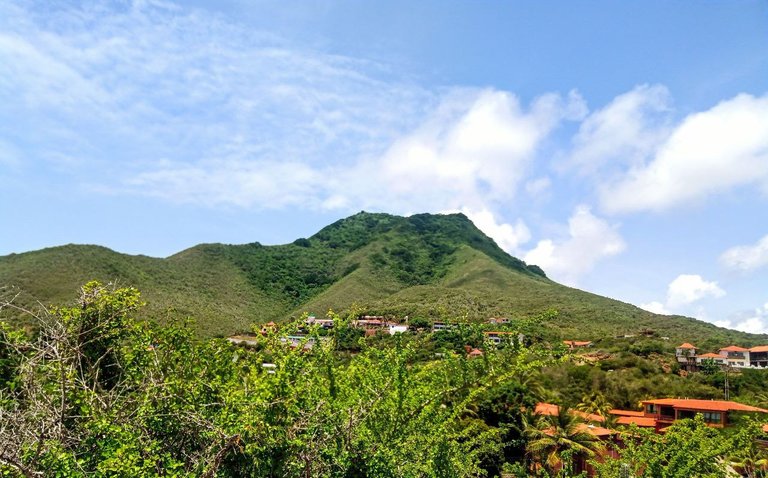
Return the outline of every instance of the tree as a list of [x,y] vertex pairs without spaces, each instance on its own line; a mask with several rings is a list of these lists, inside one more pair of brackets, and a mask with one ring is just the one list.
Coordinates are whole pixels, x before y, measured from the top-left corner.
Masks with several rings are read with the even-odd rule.
[[726,466],[724,459],[732,448],[734,442],[717,429],[708,427],[701,416],[697,415],[694,419],[679,420],[665,430],[665,434],[658,434],[651,430],[631,426],[625,436],[625,447],[617,450],[620,458],[608,459],[604,463],[592,462],[600,478],[621,478],[628,467],[635,478],[720,478],[727,475]]
[[571,476],[582,471],[580,464],[585,460],[594,457],[603,447],[599,440],[589,432],[583,419],[565,406],[560,406],[557,415],[543,415],[538,417],[536,421],[527,427],[526,432],[529,439],[527,450],[550,474],[558,474],[562,476]]

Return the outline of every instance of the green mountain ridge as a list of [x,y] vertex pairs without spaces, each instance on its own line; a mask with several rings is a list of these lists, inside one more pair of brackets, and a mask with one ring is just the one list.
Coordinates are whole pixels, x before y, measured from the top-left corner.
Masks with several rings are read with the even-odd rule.
[[768,337],[732,331],[690,318],[656,315],[625,303],[552,282],[541,269],[509,255],[461,214],[442,215],[420,214],[407,217],[361,212],[325,227],[311,237],[298,239],[291,244],[266,246],[256,243],[239,245],[201,244],[164,258],[121,254],[101,246],[67,245],[0,257],[0,285],[9,294],[22,291],[16,302],[23,305],[68,303],[80,285],[91,279],[138,287],[147,303],[146,315],[164,320],[191,316],[200,336],[224,335],[249,330],[253,323],[284,320],[307,312],[322,316],[330,309],[341,313],[353,308],[362,312],[426,318],[481,320],[493,316],[526,317],[554,309],[560,312],[557,318],[546,325],[555,336],[592,340],[650,329],[673,340],[750,344],[768,341]]

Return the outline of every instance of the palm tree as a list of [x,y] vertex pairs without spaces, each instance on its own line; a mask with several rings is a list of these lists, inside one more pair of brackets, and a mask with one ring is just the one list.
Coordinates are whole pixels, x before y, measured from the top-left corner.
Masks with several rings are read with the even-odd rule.
[[569,476],[582,470],[573,470],[575,462],[579,469],[581,463],[604,448],[599,439],[589,432],[589,428],[582,418],[575,414],[567,407],[559,407],[557,415],[540,416],[526,428],[526,435],[528,439],[527,452],[552,475],[561,471]]
[[581,402],[576,407],[577,410],[585,413],[598,415],[605,419],[610,415],[609,411],[613,408],[602,393],[598,392],[594,392],[590,394],[584,395]]

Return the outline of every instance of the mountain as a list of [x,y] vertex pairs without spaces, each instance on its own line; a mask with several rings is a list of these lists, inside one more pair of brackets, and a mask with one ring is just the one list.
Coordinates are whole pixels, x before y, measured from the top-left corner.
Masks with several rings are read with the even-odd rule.
[[735,342],[746,344],[768,341],[768,337],[732,331],[686,317],[657,315],[621,302],[559,284],[547,278],[543,270],[509,255],[462,214],[441,215],[419,214],[407,217],[362,212],[325,227],[310,238],[301,238],[288,245],[266,246],[256,243],[240,245],[200,244],[164,259],[121,254],[100,246],[69,245],[0,257],[0,285],[7,295],[20,291],[18,304],[60,304],[72,302],[81,284],[91,279],[138,287],[147,303],[145,314],[164,320],[180,317],[190,317],[201,336],[225,335],[250,329],[252,323],[281,320],[307,312],[322,315],[330,309],[341,313],[353,307],[367,313],[430,318],[464,317],[477,321],[492,316],[527,317],[555,308],[560,314],[546,326],[555,335],[577,339],[594,339],[650,329],[675,341],[717,340],[719,344]]

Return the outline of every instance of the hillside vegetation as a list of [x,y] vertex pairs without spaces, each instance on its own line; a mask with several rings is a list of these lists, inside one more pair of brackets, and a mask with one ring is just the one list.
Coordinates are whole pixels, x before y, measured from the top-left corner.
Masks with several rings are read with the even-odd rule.
[[20,291],[16,303],[29,305],[67,302],[84,282],[95,280],[140,288],[147,303],[144,314],[163,319],[191,317],[199,336],[214,336],[249,330],[252,324],[300,316],[304,312],[323,316],[330,308],[341,313],[354,308],[360,312],[437,319],[482,320],[492,316],[526,317],[554,309],[560,314],[547,325],[553,336],[592,340],[649,329],[674,341],[753,344],[768,341],[768,337],[731,331],[688,318],[655,315],[631,305],[558,284],[548,279],[541,269],[508,255],[461,214],[441,215],[420,214],[407,217],[362,212],[325,227],[310,238],[301,238],[287,245],[263,246],[257,242],[243,245],[201,244],[166,258],[124,255],[99,246],[69,245],[0,257],[0,284],[8,295]]

